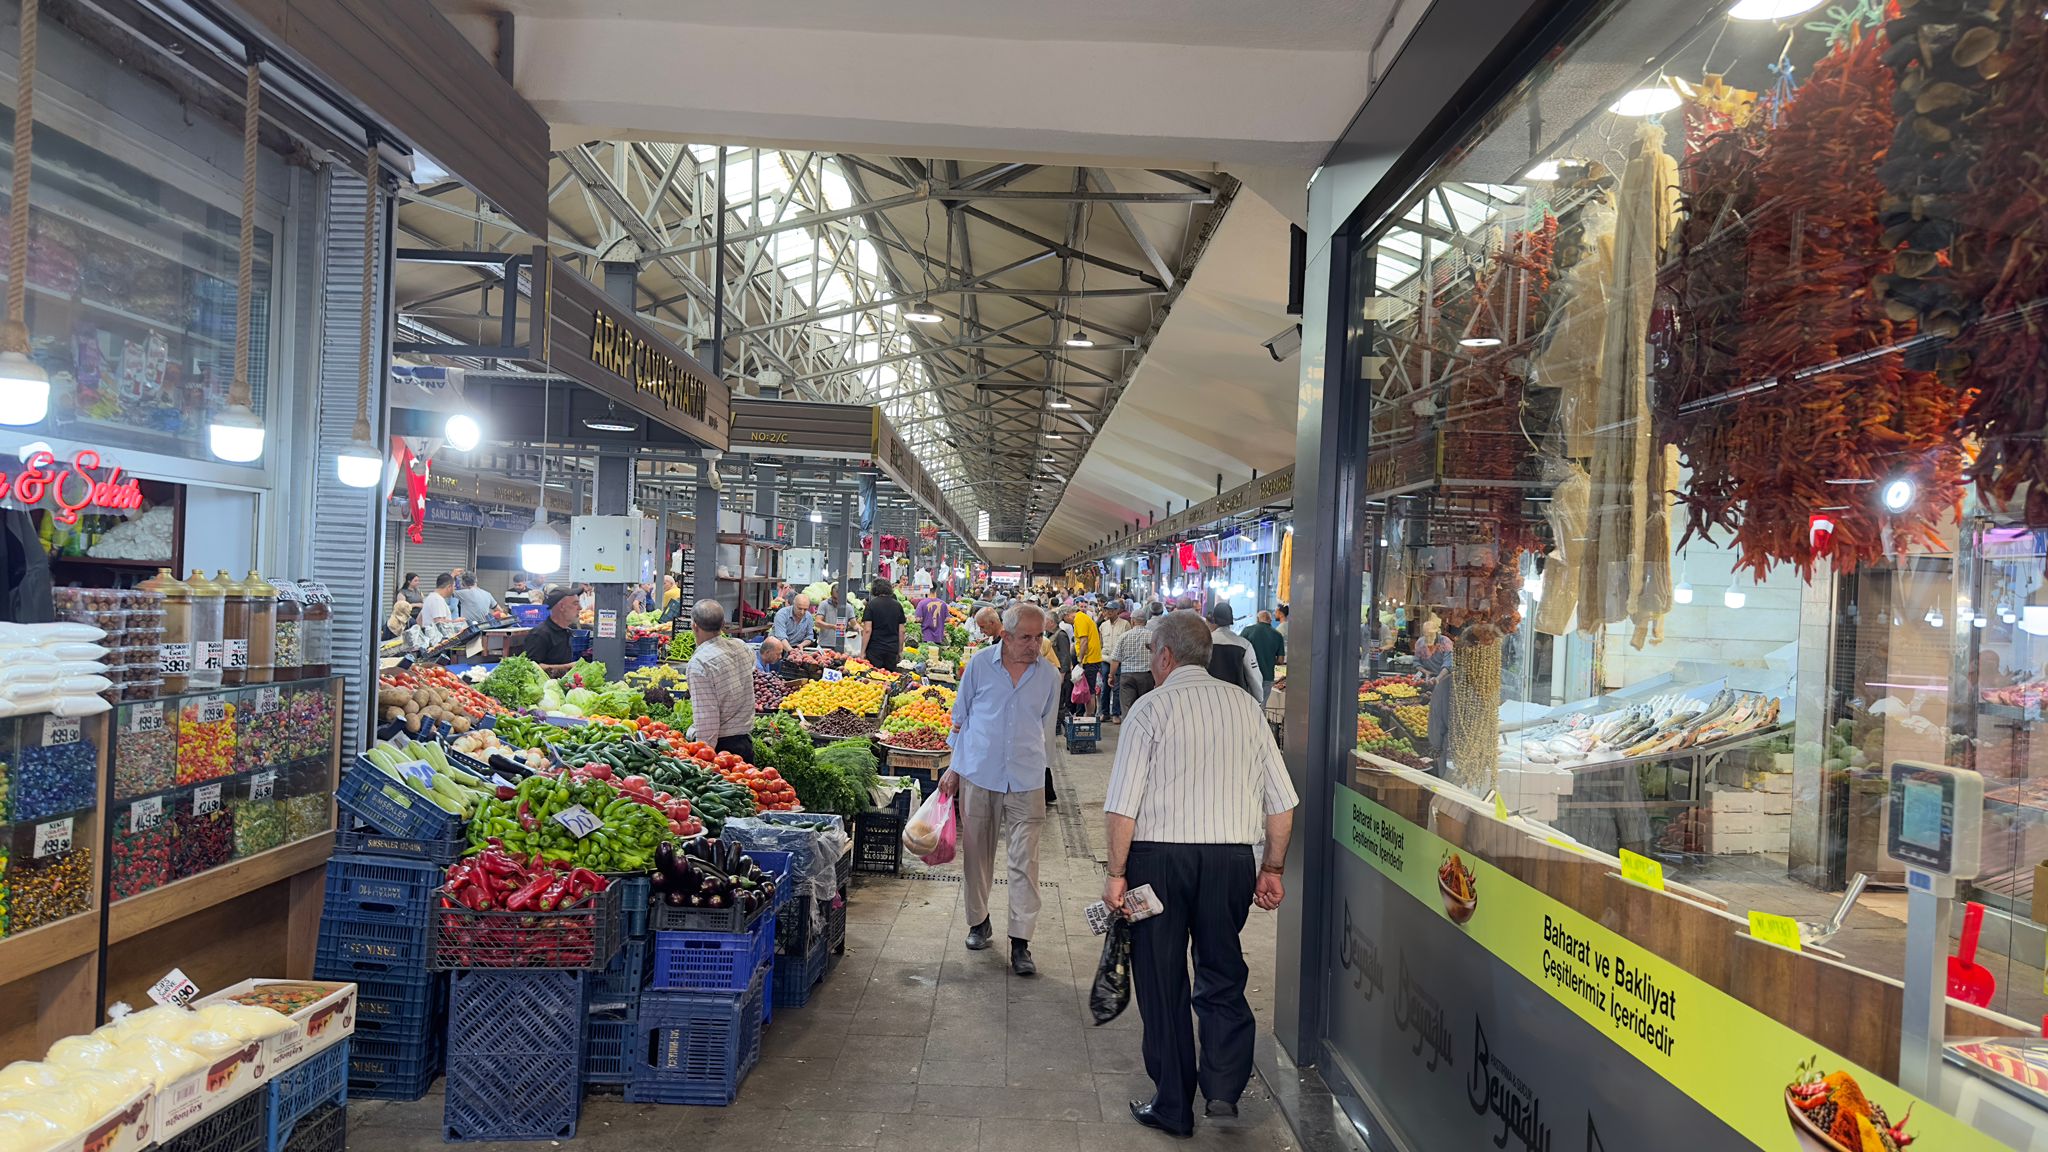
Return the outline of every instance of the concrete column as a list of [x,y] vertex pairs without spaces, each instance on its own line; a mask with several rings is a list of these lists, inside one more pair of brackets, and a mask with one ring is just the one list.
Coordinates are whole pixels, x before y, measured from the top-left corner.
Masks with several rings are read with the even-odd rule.
[[714,599],[723,604],[729,599],[725,594],[730,585],[721,585],[717,579],[717,538],[719,530],[720,494],[711,482],[715,467],[716,453],[707,451],[701,454],[697,481],[694,492],[695,524],[693,541],[694,599]]
[[[637,579],[638,572],[621,573],[626,580],[592,582],[595,595],[592,657],[605,665],[607,678],[615,680],[624,674],[624,641],[628,603],[628,580]],[[636,453],[631,448],[601,451],[596,465],[594,513],[601,516],[626,516],[631,504],[633,475],[636,465]],[[603,265],[605,293],[629,312],[636,311],[637,264],[629,262],[608,262]],[[604,636],[600,623],[609,611],[615,623],[610,637]]]

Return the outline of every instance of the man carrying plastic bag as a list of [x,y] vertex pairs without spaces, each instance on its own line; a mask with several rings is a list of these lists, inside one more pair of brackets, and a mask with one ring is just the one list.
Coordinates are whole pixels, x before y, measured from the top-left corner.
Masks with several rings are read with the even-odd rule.
[[966,947],[979,952],[993,941],[989,907],[997,841],[1006,822],[1011,967],[1019,977],[1037,973],[1029,946],[1041,902],[1038,889],[1038,852],[1046,808],[1047,737],[1060,701],[1062,681],[1055,667],[1039,658],[1047,620],[1040,608],[1019,602],[1004,615],[1002,641],[965,662],[953,708],[953,765],[939,781],[939,796],[957,801],[957,821],[969,930]]

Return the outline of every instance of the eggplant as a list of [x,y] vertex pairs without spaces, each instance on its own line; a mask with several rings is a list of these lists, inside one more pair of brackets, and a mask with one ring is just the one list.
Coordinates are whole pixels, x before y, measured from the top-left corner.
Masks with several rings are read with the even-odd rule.
[[664,900],[668,906],[680,908],[688,906],[688,898],[678,891],[669,891],[664,894]]
[[679,863],[676,851],[672,841],[664,840],[657,844],[654,855],[657,874],[676,872]]

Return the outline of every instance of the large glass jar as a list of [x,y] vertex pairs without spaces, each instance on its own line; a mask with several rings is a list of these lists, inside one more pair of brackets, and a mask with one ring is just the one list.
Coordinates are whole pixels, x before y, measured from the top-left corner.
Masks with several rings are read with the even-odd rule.
[[246,682],[256,684],[273,682],[274,677],[275,629],[277,614],[277,590],[253,569],[244,581],[249,601],[249,649]]
[[314,580],[300,580],[298,586],[304,602],[302,615],[303,653],[301,679],[327,676],[331,670],[332,597],[324,584]]
[[191,589],[167,568],[159,568],[156,576],[140,585],[145,590],[161,593],[164,599],[164,613],[162,637],[158,644],[158,669],[163,680],[162,691],[168,695],[187,691],[193,666]]
[[189,686],[196,690],[219,688],[223,683],[225,589],[199,569],[194,569],[187,581],[191,607],[191,634],[193,657]]
[[275,590],[274,664],[273,679],[281,682],[299,679],[304,658],[303,601],[297,585],[288,579],[267,581]]
[[223,684],[234,686],[247,683],[250,651],[250,623],[251,613],[250,592],[246,581],[232,576],[223,569],[216,573],[215,581],[223,590]]

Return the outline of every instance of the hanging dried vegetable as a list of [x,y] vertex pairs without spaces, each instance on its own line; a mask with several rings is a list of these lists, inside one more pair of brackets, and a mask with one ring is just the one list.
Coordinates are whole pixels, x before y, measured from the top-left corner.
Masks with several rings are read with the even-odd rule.
[[1482,621],[1465,630],[1455,643],[1450,674],[1451,713],[1446,744],[1451,779],[1462,787],[1482,796],[1495,789],[1499,751],[1499,709],[1502,691],[1503,651],[1500,632]]
[[2048,119],[2048,6],[2036,0],[2016,6],[2006,50],[1978,65],[1996,74],[1990,101],[1976,119],[1978,134],[1988,143],[1984,156],[1971,172],[1972,209],[1984,219],[1958,242],[1959,265],[1971,271],[1972,294],[1981,302],[1981,318],[1969,329],[1968,360],[1960,379],[1974,394],[1959,429],[1981,443],[1971,474],[1983,498],[2004,508],[2024,483],[2030,484],[2023,513],[2029,527],[2048,527],[2048,331],[2037,303],[2048,294],[2048,159],[2036,148],[2040,126]]
[[[1875,560],[1919,541],[1940,547],[1937,525],[1954,507],[1960,487],[1960,457],[1952,438],[1960,398],[1931,372],[1908,370],[1895,348],[1914,335],[1913,324],[1890,319],[1870,288],[1893,264],[1878,221],[1882,191],[1869,169],[1885,155],[1897,122],[1890,108],[1892,77],[1882,60],[1883,38],[1854,36],[1826,55],[1786,108],[1756,170],[1757,198],[1771,207],[1755,214],[1747,245],[1749,265],[1737,375],[1767,386],[1732,403],[1723,478],[1707,478],[1703,491],[1721,493],[1731,507],[1706,507],[1694,493],[1693,525],[1735,523],[1738,563],[1761,576],[1773,563],[1788,562],[1809,579],[1816,560],[1807,525],[1811,513],[1832,508],[1835,525],[1831,557],[1839,567]],[[1901,473],[1915,477],[1923,497],[1905,512],[1887,519],[1865,486]]]

